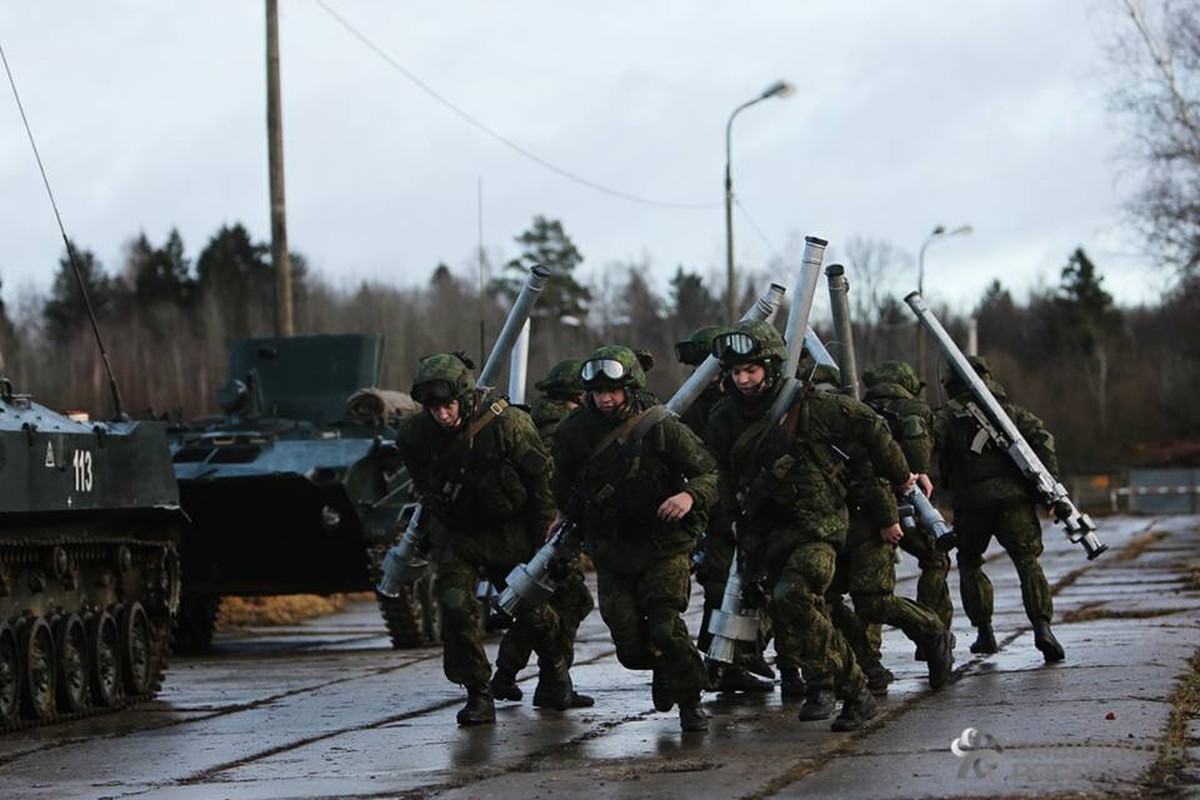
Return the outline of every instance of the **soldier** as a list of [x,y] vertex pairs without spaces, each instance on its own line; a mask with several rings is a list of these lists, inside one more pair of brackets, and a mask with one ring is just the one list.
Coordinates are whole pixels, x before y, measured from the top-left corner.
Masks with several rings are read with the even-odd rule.
[[[949,678],[953,664],[954,637],[930,608],[918,602],[895,596],[895,547],[909,537],[900,527],[894,495],[868,470],[851,476],[849,495],[849,524],[846,544],[839,553],[830,598],[834,623],[845,636],[867,677],[868,687],[877,697],[886,694],[892,675],[880,662],[880,643],[879,626],[885,624],[899,627],[929,661],[929,684],[935,689],[941,688]],[[838,368],[819,364],[810,379],[816,392],[838,392],[841,384]],[[842,594],[850,593],[855,608],[853,613],[843,605]],[[916,474],[919,484],[923,475]]]
[[[923,386],[911,365],[898,361],[884,361],[863,373],[863,379],[866,390],[864,401],[886,420],[892,433],[904,452],[911,471],[917,474],[919,487],[929,496],[932,492],[932,484],[928,476],[932,470],[933,432],[933,410],[918,396]],[[900,548],[917,559],[920,572],[917,586],[916,601],[936,612],[945,630],[950,630],[953,614],[947,579],[950,563],[949,556],[936,548],[932,533],[919,528],[905,534],[899,544]],[[924,660],[922,649],[918,646],[917,659]]]
[[[435,591],[441,614],[444,671],[448,679],[467,688],[468,701],[456,716],[460,726],[495,722],[494,701],[489,685],[491,670],[481,639],[481,608],[473,593],[481,570],[498,586],[514,566],[528,560],[542,543],[554,515],[548,455],[527,413],[476,389],[470,363],[460,354],[437,354],[423,358],[416,369],[411,395],[424,406],[424,412],[406,418],[397,431],[397,445],[427,512],[424,516],[437,568]],[[550,705],[561,710],[572,706],[574,693],[569,672],[570,659],[562,652],[556,613],[545,603],[521,610],[505,637],[523,640],[538,653],[542,667],[538,688]]]
[[[832,688],[844,702],[833,731],[856,730],[876,713],[876,703],[850,647],[829,620],[825,597],[833,577],[837,550],[845,541],[847,521],[847,477],[868,462],[875,474],[905,489],[914,483],[901,452],[878,415],[851,397],[831,392],[814,392],[804,384],[778,426],[771,425],[770,408],[784,383],[782,368],[787,359],[786,345],[771,324],[751,320],[718,337],[713,346],[735,391],[715,406],[705,436],[717,459],[722,503],[739,511],[735,530],[740,554],[745,556],[747,584],[764,587],[780,662],[799,664],[807,675],[832,678]],[[832,713],[832,698],[819,686],[811,688],[800,719],[822,719]]]
[[[543,394],[532,403],[531,416],[545,447],[549,448],[558,425],[581,404],[584,392],[579,373],[583,362],[579,359],[565,359],[555,364],[534,386]],[[560,564],[556,590],[548,602],[558,615],[559,650],[568,657],[568,664],[573,662],[576,633],[582,621],[595,607],[578,558],[574,558],[569,564]],[[533,647],[527,639],[506,636],[501,641],[496,661],[496,670],[490,685],[494,698],[516,701],[523,699],[523,693],[516,681],[516,675],[528,663]],[[536,707],[553,706],[557,699],[547,693],[555,687],[554,679],[544,680],[540,677],[553,665],[547,665],[539,657],[539,681],[531,703]],[[591,707],[595,701],[590,696],[572,692],[570,708]]]
[[598,348],[584,363],[580,374],[587,393],[583,407],[560,424],[554,439],[554,490],[560,508],[582,528],[585,547],[596,565],[600,613],[612,635],[619,661],[628,669],[653,669],[652,698],[656,710],[668,711],[677,703],[682,731],[707,731],[709,719],[700,705],[700,692],[707,682],[703,660],[682,619],[690,594],[690,553],[706,522],[706,511],[716,499],[715,464],[697,437],[662,406],[645,406],[641,398],[646,376],[634,352],[626,347],[606,346]]
[[[982,433],[979,424],[966,408],[974,400],[966,384],[948,367],[948,377],[943,381],[949,400],[935,418],[935,444],[940,472],[953,497],[954,522],[958,543],[957,559],[963,608],[979,634],[969,650],[978,654],[994,653],[998,649],[992,625],[993,587],[982,569],[983,555],[993,535],[1012,559],[1020,580],[1024,610],[1034,629],[1034,642],[1047,662],[1062,661],[1066,654],[1049,627],[1053,612],[1050,589],[1038,559],[1043,550],[1042,530],[1036,510],[1037,500],[1033,484],[1023,476],[1012,460]],[[1045,430],[1041,419],[1025,409],[1008,403],[1004,388],[993,379],[989,364],[982,357],[970,356],[968,360],[1048,470],[1057,477],[1058,468],[1053,436]]]
[[[708,525],[697,550],[695,574],[704,591],[704,611],[697,640],[698,649],[704,654],[708,651],[712,638],[708,628],[712,613],[721,607],[729,570],[735,548],[730,516],[717,505],[710,513]],[[773,690],[773,683],[758,679],[740,664],[723,666],[709,660],[710,688],[722,692],[769,692]],[[713,339],[727,327],[714,325],[700,328],[674,346],[679,363],[699,367],[711,353]],[[723,396],[718,375],[680,417],[693,432],[702,437],[711,410]],[[751,662],[754,669],[762,674],[773,674],[762,655],[761,645],[754,653],[738,653],[739,660]],[[785,680],[783,691],[785,697],[798,696],[804,692]],[[794,678],[799,679],[798,669]]]

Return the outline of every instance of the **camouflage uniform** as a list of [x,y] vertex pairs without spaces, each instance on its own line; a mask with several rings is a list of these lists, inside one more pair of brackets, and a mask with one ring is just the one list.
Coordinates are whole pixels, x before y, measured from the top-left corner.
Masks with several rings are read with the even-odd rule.
[[755,349],[747,353],[736,353],[732,339],[719,338],[715,346],[727,370],[742,364],[763,364],[772,383],[757,397],[734,391],[713,410],[705,437],[718,462],[722,503],[741,512],[737,525],[738,548],[744,555],[748,583],[765,585],[780,664],[799,663],[807,676],[829,677],[845,703],[834,730],[853,730],[874,713],[875,705],[851,648],[829,620],[825,597],[833,578],[837,551],[845,542],[847,521],[847,477],[868,462],[876,474],[902,485],[910,476],[903,455],[877,414],[849,396],[802,387],[780,425],[768,427],[770,406],[783,386],[781,367],[787,355],[777,331],[766,322],[739,323],[735,331],[755,342]]
[[[689,429],[667,413],[637,437],[629,420],[644,411],[638,394],[645,375],[628,347],[600,347],[584,365],[585,386],[592,391],[581,410],[562,421],[554,437],[554,493],[561,509],[581,526],[586,550],[596,564],[600,612],[612,635],[619,661],[629,669],[654,669],[654,704],[662,712],[679,703],[681,726],[686,730],[705,730],[708,720],[699,705],[699,693],[707,682],[703,662],[680,615],[687,609],[690,593],[690,553],[705,524],[707,510],[716,499],[716,476],[711,457]],[[694,501],[689,513],[674,522],[659,517],[660,506],[669,498],[684,491]],[[625,404],[608,415],[595,405],[596,391],[624,389]],[[620,376],[589,377],[588,364],[619,364],[623,372]],[[618,441],[603,442],[626,425]]]
[[[515,407],[498,404],[475,389],[467,364],[455,354],[437,354],[421,360],[411,393],[420,403],[446,405],[446,400],[458,400],[461,425],[452,429],[443,428],[428,411],[405,418],[397,432],[397,446],[427,512],[423,517],[436,564],[435,592],[441,613],[444,672],[449,680],[468,688],[468,705],[459,715],[460,725],[494,721],[489,681],[491,670],[481,639],[481,608],[474,592],[481,571],[498,587],[515,565],[528,561],[542,542],[554,514],[548,455],[527,413]],[[570,681],[555,612],[545,604],[521,610],[506,636],[525,640],[548,663],[555,663],[560,683]],[[495,417],[470,438],[471,425],[489,415]]]
[[[576,408],[583,391],[579,378],[581,359],[567,359],[554,365],[535,386],[542,394],[532,404],[531,417],[545,446],[549,448],[559,424]],[[565,654],[569,664],[573,662],[576,633],[582,621],[593,609],[595,605],[578,558],[565,565],[557,580],[557,587],[548,602],[558,616],[559,649]],[[506,636],[501,641],[496,661],[496,672],[491,685],[496,698],[520,700],[523,694],[515,681],[515,675],[528,664],[533,647],[527,639]],[[591,697],[574,693],[571,707],[586,707],[595,704]],[[543,684],[540,680],[533,699],[533,706],[549,705],[543,696]],[[539,660],[540,667],[548,666]]]
[[[1034,627],[1035,643],[1049,662],[1063,659],[1064,652],[1050,630],[1053,607],[1049,585],[1038,559],[1043,551],[1042,530],[1036,509],[1038,499],[1032,482],[1023,476],[1013,461],[991,441],[979,438],[980,426],[967,410],[968,404],[975,402],[966,384],[951,371],[945,387],[951,399],[935,418],[935,446],[943,482],[952,494],[958,549],[957,559],[963,608],[980,635],[970,649],[978,653],[996,652],[997,647],[991,624],[994,604],[992,584],[982,569],[984,553],[994,534],[1013,562],[1019,576],[1025,613]],[[1053,438],[1038,417],[1023,408],[1007,403],[1004,388],[992,379],[990,368],[984,358],[970,357],[971,364],[1048,470],[1057,476],[1058,467]]]

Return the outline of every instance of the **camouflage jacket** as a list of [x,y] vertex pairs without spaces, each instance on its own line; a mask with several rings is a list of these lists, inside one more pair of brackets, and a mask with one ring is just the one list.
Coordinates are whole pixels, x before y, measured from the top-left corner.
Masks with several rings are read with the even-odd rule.
[[568,407],[565,401],[553,398],[547,395],[542,395],[534,400],[530,410],[531,419],[543,441],[549,449],[559,425],[574,409]]
[[707,386],[696,399],[683,413],[680,418],[699,438],[704,436],[708,418],[716,404],[725,396],[716,381]]
[[[836,545],[845,540],[848,492],[854,481],[902,483],[909,473],[904,457],[882,418],[861,402],[840,393],[802,388],[783,423],[795,425],[791,442],[781,426],[764,433],[770,406],[782,386],[778,385],[757,399],[732,394],[718,404],[711,415],[705,438],[718,463],[720,497],[739,521],[738,542],[753,559],[783,559],[796,545],[811,541],[827,541]],[[888,491],[865,492],[861,501],[883,504],[869,511],[874,518],[895,520],[895,504]]]
[[[716,471],[712,459],[698,438],[680,421],[669,414],[648,429],[637,443],[606,446],[601,453],[594,452],[606,437],[644,407],[636,399],[621,418],[610,418],[596,409],[588,399],[582,408],[560,423],[553,444],[555,498],[568,517],[581,524],[589,550],[599,567],[626,572],[637,572],[666,556],[690,552],[707,522],[707,511],[716,499]],[[656,510],[667,497],[684,490],[694,498],[693,510],[680,521],[659,520]]]
[[863,401],[885,419],[893,436],[901,446],[912,472],[916,473],[929,474],[932,470],[933,432],[934,413],[927,403],[915,397],[899,384],[881,383],[868,388]]
[[[966,409],[973,399],[969,394],[954,397],[936,414],[934,429],[935,450],[942,481],[953,497],[955,509],[991,506],[1014,501],[1036,502],[1037,498],[1033,483],[1024,477],[1010,457],[989,439],[985,440],[980,436],[980,425]],[[1058,465],[1053,436],[1047,431],[1039,418],[1024,408],[1007,403],[1003,389],[996,382],[988,381],[989,387],[1018,430],[1051,473],[1057,476]]]
[[475,416],[453,431],[444,429],[425,411],[404,419],[397,431],[397,446],[420,498],[436,521],[452,535],[487,537],[500,528],[522,531],[534,545],[541,542],[554,515],[549,456],[527,412],[510,405],[471,440],[467,436],[471,422],[488,413],[491,396],[478,402]]

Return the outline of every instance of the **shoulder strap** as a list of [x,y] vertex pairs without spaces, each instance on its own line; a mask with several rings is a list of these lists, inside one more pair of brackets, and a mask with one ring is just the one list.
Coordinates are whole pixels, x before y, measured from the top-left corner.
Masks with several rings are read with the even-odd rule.
[[665,406],[657,405],[632,416],[601,439],[591,453],[592,459],[602,453],[615,443],[619,445],[638,442],[653,426],[664,419],[670,413]]

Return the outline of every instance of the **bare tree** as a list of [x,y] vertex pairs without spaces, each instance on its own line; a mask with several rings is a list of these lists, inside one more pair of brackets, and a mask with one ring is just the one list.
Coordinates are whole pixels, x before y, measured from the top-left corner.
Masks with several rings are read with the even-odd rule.
[[1115,0],[1120,24],[1108,48],[1115,72],[1110,104],[1134,138],[1128,154],[1133,164],[1145,173],[1142,188],[1128,204],[1126,209],[1145,234],[1150,250],[1185,276],[1200,272],[1200,8],[1195,0]]

